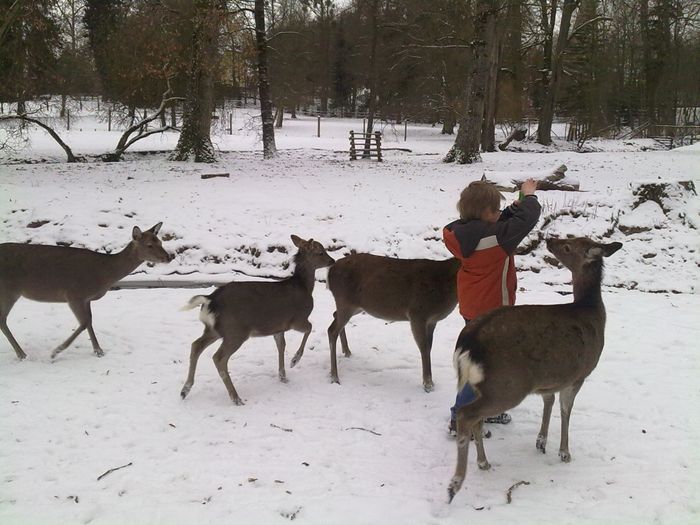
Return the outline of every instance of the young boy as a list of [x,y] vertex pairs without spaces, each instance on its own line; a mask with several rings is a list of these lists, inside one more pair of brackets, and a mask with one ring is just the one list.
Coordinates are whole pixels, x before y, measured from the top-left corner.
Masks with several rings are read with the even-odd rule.
[[[449,251],[463,263],[457,277],[459,310],[466,323],[480,315],[500,306],[515,304],[517,282],[514,261],[514,253],[518,245],[536,225],[540,215],[541,207],[534,193],[538,184],[534,179],[528,179],[521,186],[522,198],[500,212],[500,203],[503,198],[498,190],[491,183],[480,181],[470,183],[462,192],[457,207],[461,218],[443,227],[443,239]],[[456,429],[456,409],[475,400],[473,391],[469,388],[458,392],[456,403],[451,409],[450,432]],[[511,419],[507,413],[485,420],[491,422],[507,423]]]

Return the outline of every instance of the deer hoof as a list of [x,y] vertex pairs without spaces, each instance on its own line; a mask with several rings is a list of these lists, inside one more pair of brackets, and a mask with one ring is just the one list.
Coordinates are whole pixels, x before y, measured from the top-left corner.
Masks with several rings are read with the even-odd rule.
[[349,350],[343,350],[343,353],[344,357],[348,358],[352,356],[352,352],[348,349]]
[[489,470],[491,467],[490,463],[487,461],[479,461],[478,464],[478,468],[481,470]]
[[25,359],[26,359],[27,355],[23,352],[18,352],[17,355],[18,359],[21,361]]
[[431,379],[431,381],[423,383],[423,387],[425,392],[428,393],[432,392],[434,389],[434,384]]
[[463,478],[457,477],[453,477],[448,488],[448,504],[451,503],[454,497],[461,487],[462,486]]
[[331,384],[336,384],[340,385],[340,382],[338,377],[336,376],[331,376]]
[[567,451],[559,451],[559,456],[562,462],[569,463],[571,460],[571,456],[569,452]]
[[191,386],[186,386],[184,387],[183,387],[180,394],[181,398],[182,399],[184,400],[188,394],[191,388]]
[[246,404],[238,397],[232,399],[233,403],[238,406],[242,406]]
[[103,350],[98,348],[99,349],[95,349],[94,352],[97,357],[103,357],[104,355],[104,354]]
[[287,383],[290,381],[285,377],[287,376],[280,376],[280,381],[283,383]]
[[546,451],[546,438],[544,438],[540,436],[539,435],[536,442],[536,446],[537,450],[538,450],[544,454]]

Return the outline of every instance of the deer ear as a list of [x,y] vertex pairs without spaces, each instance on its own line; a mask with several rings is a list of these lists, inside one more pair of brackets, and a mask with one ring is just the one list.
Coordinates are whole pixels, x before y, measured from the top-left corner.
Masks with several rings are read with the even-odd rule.
[[618,242],[612,242],[614,243],[607,244],[602,246],[603,250],[603,254],[606,258],[607,257],[613,254],[619,250],[622,246],[622,243]]
[[292,241],[297,248],[300,248],[305,242],[304,240],[296,235],[293,234],[290,236]]
[[132,231],[132,236],[133,240],[137,241],[141,239],[142,235],[142,231],[141,230],[138,226],[134,226],[133,230]]
[[157,235],[162,225],[162,222],[159,222],[151,228],[150,229],[149,231],[153,233],[155,235]]

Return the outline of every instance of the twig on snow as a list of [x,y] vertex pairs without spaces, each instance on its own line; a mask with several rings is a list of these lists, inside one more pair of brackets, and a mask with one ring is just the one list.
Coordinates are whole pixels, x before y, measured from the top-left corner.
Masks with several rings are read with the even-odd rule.
[[100,480],[109,474],[113,472],[127,467],[133,465],[133,462],[129,462],[129,463],[118,467],[112,468],[108,470],[98,477],[97,480],[98,481]]
[[275,424],[271,423],[270,425],[271,427],[279,429],[286,432],[293,432],[293,429],[281,427]]
[[516,488],[522,485],[528,485],[531,483],[527,481],[519,481],[511,486],[508,490],[507,493],[507,503],[510,504],[512,500],[512,491]]
[[352,429],[356,430],[360,430],[368,432],[378,436],[380,436],[383,434],[361,427],[347,427],[349,428],[345,428],[345,430],[352,430]]

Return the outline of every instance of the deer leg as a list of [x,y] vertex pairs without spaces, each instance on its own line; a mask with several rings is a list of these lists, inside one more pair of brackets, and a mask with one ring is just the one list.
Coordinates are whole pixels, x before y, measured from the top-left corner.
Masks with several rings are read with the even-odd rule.
[[583,380],[582,380],[566,388],[559,393],[559,397],[561,416],[561,439],[559,452],[559,456],[563,462],[570,462],[571,458],[568,445],[568,435],[569,421],[573,405],[575,398],[583,383]]
[[284,361],[284,357],[286,344],[284,334],[284,332],[280,332],[273,335],[276,345],[278,352],[278,373],[280,381],[286,383],[287,381]]
[[431,356],[430,358],[433,336],[435,327],[435,323],[431,323],[424,320],[411,317],[410,322],[412,333],[415,341],[418,346],[421,355],[422,365],[423,385],[425,392],[432,392],[434,385],[432,378],[431,365]]
[[224,341],[213,356],[213,360],[221,378],[226,388],[233,403],[237,405],[244,405],[235,388],[230,377],[228,369],[228,362],[230,358],[240,347],[248,337],[238,337],[231,340],[224,335]]
[[334,314],[334,319],[328,329],[331,363],[331,382],[340,384],[337,369],[337,357],[336,353],[337,339],[339,334],[344,331],[344,327],[352,315],[351,313],[338,309]]
[[95,333],[92,324],[92,319],[91,304],[89,301],[86,305],[87,317],[87,323],[86,327],[92,344],[94,353],[99,357],[102,357],[104,354],[97,341]]
[[536,448],[545,454],[547,438],[552,409],[555,398],[555,394],[542,394],[544,405],[541,426],[536,442]]
[[348,342],[345,329],[344,326],[339,332],[341,343],[343,354],[346,357],[351,357],[352,354],[349,348]]
[[[67,303],[79,322],[79,326],[65,341],[52,351],[51,358],[55,358],[60,353],[70,346],[75,339],[85,330],[90,322],[91,314],[88,303],[76,301],[71,301]],[[93,348],[95,353],[99,358],[103,355],[102,351],[98,346],[96,350],[93,342]]]
[[489,470],[491,466],[490,465],[486,457],[483,442],[483,420],[481,420],[476,424],[474,425],[472,434],[476,446],[477,454],[477,463],[480,470]]
[[303,355],[306,343],[311,331],[312,327],[311,323],[306,318],[303,322],[298,324],[293,327],[294,329],[304,333],[301,343],[297,351],[291,361],[290,367],[293,367],[297,364]]
[[0,304],[0,329],[8,340],[16,353],[17,357],[21,360],[25,359],[26,355],[18,343],[9,329],[6,320],[11,309],[19,297],[19,295],[15,295],[2,297]]
[[206,326],[202,335],[191,344],[190,360],[188,374],[185,383],[182,388],[181,393],[181,397],[183,401],[190,391],[194,383],[195,372],[198,360],[203,351],[214,342],[220,338],[219,334],[208,326]]
[[455,472],[448,487],[448,503],[450,503],[456,494],[461,488],[466,476],[470,438],[473,433],[479,431],[478,427],[480,419],[473,416],[466,416],[460,411],[457,415],[457,462]]

